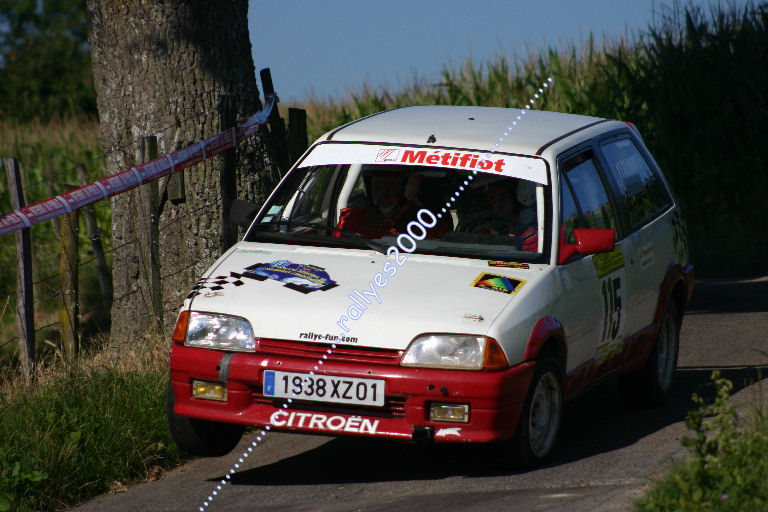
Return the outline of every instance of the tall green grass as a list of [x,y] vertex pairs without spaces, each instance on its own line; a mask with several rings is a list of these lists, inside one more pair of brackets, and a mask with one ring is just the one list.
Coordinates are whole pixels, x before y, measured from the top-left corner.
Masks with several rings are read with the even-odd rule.
[[[22,166],[27,205],[49,198],[49,181],[46,176],[46,169],[50,169],[53,174],[52,188],[55,195],[64,192],[63,184],[80,185],[75,168],[77,164],[84,163],[90,181],[105,177],[106,171],[99,135],[98,123],[94,121],[69,119],[47,122],[34,120],[21,124],[6,120],[0,122],[0,158],[16,158]],[[61,298],[58,278],[60,243],[50,221],[32,227],[33,280],[40,281],[34,288],[36,326],[40,327],[57,321]],[[4,344],[17,335],[15,323],[16,289],[16,252],[13,235],[0,236],[0,274],[6,278],[0,280],[0,312],[7,301],[10,314],[0,315],[0,364],[9,361],[15,362],[17,357],[16,343]],[[86,313],[101,302],[95,264],[84,264],[80,271],[81,292],[80,311]],[[111,238],[111,212],[108,201],[96,204],[95,211],[104,246],[108,249]],[[57,327],[38,332],[38,351],[43,355],[54,353],[58,338]],[[79,251],[82,264],[92,258],[89,237],[82,214],[79,238]],[[0,178],[0,214],[12,210],[5,173]]]
[[637,125],[655,158],[671,182],[687,215],[692,258],[699,276],[739,276],[764,274],[768,215],[760,209],[768,181],[765,145],[768,133],[768,2],[739,8],[722,4],[707,11],[693,6],[660,15],[638,38],[596,43],[591,37],[578,48],[573,45],[519,58],[502,55],[480,62],[468,60],[455,67],[445,66],[437,79],[415,78],[398,92],[367,87],[344,100],[310,101],[301,105],[307,109],[310,134],[314,138],[335,126],[381,110],[408,105],[443,104],[451,105],[522,106],[548,75],[555,78],[555,86],[546,93],[536,108],[632,121]]
[[167,381],[167,341],[161,340],[153,343],[137,345],[116,364],[104,353],[82,358],[75,366],[38,372],[38,386],[23,388],[18,379],[5,381],[0,388],[0,510],[26,511],[63,509],[134,480],[156,477],[162,469],[175,465],[184,459],[170,436],[165,414],[165,392]]

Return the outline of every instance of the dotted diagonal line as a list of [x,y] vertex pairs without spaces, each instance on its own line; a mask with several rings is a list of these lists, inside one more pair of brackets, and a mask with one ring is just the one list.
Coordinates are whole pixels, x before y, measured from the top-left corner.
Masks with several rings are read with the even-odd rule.
[[[223,487],[231,480],[231,476],[240,466],[257,445],[265,437],[267,432],[271,430],[271,425],[266,425],[257,437],[257,441],[252,441],[252,443],[224,477],[199,508],[199,512],[204,512],[223,489]],[[530,108],[545,90],[553,81],[552,77],[548,77],[546,81],[538,88],[538,92],[525,105],[525,109],[521,109],[515,120],[507,128],[491,149],[484,155],[486,159],[490,158],[490,153],[496,152],[494,148],[499,148],[499,143],[504,141],[504,140],[523,117]],[[450,208],[451,204],[457,200],[460,194],[478,172],[473,169],[473,174],[468,176],[461,186],[446,203],[446,207]],[[323,354],[322,359],[318,359],[317,363],[308,374],[314,376],[316,372],[324,363],[332,353],[332,349],[326,349],[327,354]],[[292,391],[292,397],[285,400],[281,406],[283,409],[287,409],[289,404],[293,402],[293,398],[297,397],[296,393]],[[440,213],[437,214],[438,219],[442,217],[442,213],[446,213],[446,208],[442,208]],[[309,381],[308,375],[302,382],[302,384]],[[333,349],[337,348],[336,344],[330,344]]]
[[[553,83],[553,77],[548,77],[546,81],[538,88],[538,92],[534,93],[534,97],[529,99],[524,108],[521,108],[515,119],[505,130],[502,137],[499,137],[497,142],[485,153],[484,157],[486,160],[490,159],[490,154],[495,152],[503,141],[518,124],[522,120],[526,113],[540,96],[549,85]],[[457,201],[460,195],[474,178],[478,173],[477,169],[473,169],[472,174],[467,177],[457,191],[450,197],[437,215],[437,218],[442,218],[443,214],[447,214],[447,208],[451,207],[453,203]]]

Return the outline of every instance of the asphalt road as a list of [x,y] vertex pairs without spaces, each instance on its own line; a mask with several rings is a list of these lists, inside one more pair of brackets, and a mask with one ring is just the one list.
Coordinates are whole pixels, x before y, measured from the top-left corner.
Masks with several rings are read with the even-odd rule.
[[[472,446],[425,447],[390,442],[269,433],[205,510],[210,511],[355,511],[380,512],[393,510],[420,512],[458,510],[489,512],[498,510],[595,511],[627,510],[633,498],[639,496],[652,477],[661,475],[672,459],[686,454],[679,441],[686,432],[684,421],[692,393],[711,395],[710,376],[714,368],[733,381],[736,401],[747,402],[756,398],[758,370],[768,366],[768,277],[746,281],[698,281],[683,324],[676,386],[670,400],[659,409],[639,410],[624,404],[612,382],[600,387],[568,404],[555,458],[547,467],[526,472],[494,470],[492,451]],[[158,480],[131,485],[126,492],[104,495],[74,510],[81,511],[198,511],[256,435],[250,433],[232,453],[222,458],[198,459],[167,473]]]

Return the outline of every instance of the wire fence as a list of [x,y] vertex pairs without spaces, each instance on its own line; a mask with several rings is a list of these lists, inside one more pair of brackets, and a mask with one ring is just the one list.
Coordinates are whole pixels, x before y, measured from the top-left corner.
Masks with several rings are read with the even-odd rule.
[[[221,220],[223,202],[221,197],[204,200],[197,196],[207,197],[196,190],[190,190],[186,201],[171,206],[168,195],[168,186],[173,174],[159,180],[142,184],[123,193],[130,195],[89,205],[98,223],[84,237],[75,232],[77,253],[72,254],[60,249],[64,244],[58,233],[51,236],[51,227],[66,217],[53,217],[52,222],[34,226],[32,233],[38,248],[35,260],[33,281],[35,320],[46,325],[34,328],[34,334],[49,338],[63,338],[66,324],[77,326],[80,318],[89,322],[97,316],[101,326],[108,325],[109,312],[103,303],[118,304],[130,301],[137,317],[151,320],[166,328],[172,323],[181,302],[178,298],[181,290],[169,294],[165,283],[181,275],[191,288],[198,273],[212,264],[224,248],[207,242],[193,258],[178,259],[172,265],[157,261],[157,254],[147,257],[162,240],[176,239],[190,244],[188,228],[201,218]],[[135,267],[134,284],[107,298],[99,296],[92,283],[82,296],[78,286],[65,284],[62,277],[65,268],[87,282],[94,281],[98,266],[111,259],[113,271],[119,269],[113,265],[126,262]],[[12,332],[13,323],[8,313],[16,310],[17,294],[8,289],[14,281],[15,267],[7,261],[0,268],[5,278],[0,295],[0,363],[9,358],[8,347],[21,339]],[[47,195],[51,196],[52,180],[68,179],[78,166],[56,172],[51,172],[46,180],[36,180],[22,186],[25,192],[47,185]],[[140,153],[146,137],[131,144],[107,148],[103,153],[78,165],[86,165],[105,160],[116,151]],[[112,227],[114,208],[122,200],[122,216],[133,211],[137,218],[132,219],[131,229],[123,232]],[[178,146],[179,121],[151,134],[167,136],[165,146]],[[103,253],[97,256],[92,249],[83,261],[79,258],[90,242],[98,241]],[[181,121],[188,121],[207,115],[211,112],[203,110]],[[103,178],[104,172],[90,170],[90,180]],[[151,287],[145,281],[154,277],[160,280]],[[41,344],[58,348],[46,339]],[[76,336],[84,331],[81,324]],[[147,237],[154,230],[156,238]],[[8,195],[0,193],[0,200]],[[207,151],[203,148],[203,161]],[[174,163],[171,157],[171,172]],[[67,298],[72,300],[68,307]]]
[[[118,152],[128,153],[136,151],[142,138],[148,136],[152,136],[159,137],[171,130],[179,131],[179,125],[191,121],[202,118],[213,113],[213,110],[207,109],[178,120],[171,125],[166,126],[136,139],[132,142],[127,144],[116,144],[106,149],[99,155],[62,170],[54,172],[43,179],[26,183],[23,187],[25,193],[43,185],[47,187],[58,178],[66,177],[71,175],[76,172],[78,166],[91,166],[95,163],[105,161],[112,154]],[[4,193],[0,192],[0,202],[9,198],[10,191]],[[99,141],[103,146],[104,138],[93,135],[90,136]],[[104,175],[96,177],[96,179],[108,177],[105,173]],[[174,140],[178,140],[178,133],[174,133]]]

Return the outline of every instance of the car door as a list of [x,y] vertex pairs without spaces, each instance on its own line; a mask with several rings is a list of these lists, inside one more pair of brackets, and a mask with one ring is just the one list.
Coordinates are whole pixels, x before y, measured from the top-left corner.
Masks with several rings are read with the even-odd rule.
[[661,284],[670,263],[675,260],[674,247],[672,243],[674,227],[671,221],[671,198],[658,174],[630,134],[626,132],[600,141],[600,151],[606,173],[613,190],[621,222],[627,232],[626,243],[628,251],[627,272],[629,295],[627,309],[630,314],[630,322],[627,326],[627,335],[634,336],[652,324],[658,302]]
[[577,255],[559,265],[557,271],[563,291],[556,300],[556,307],[568,340],[569,361],[568,368],[569,373],[582,371],[586,383],[609,368],[605,364],[620,350],[627,323],[625,307],[628,293],[624,249],[613,200],[592,147],[587,147],[573,154],[569,154],[559,161],[560,172],[561,222],[561,243],[574,243],[573,228],[602,228],[614,229],[618,235],[614,252],[581,257]]

